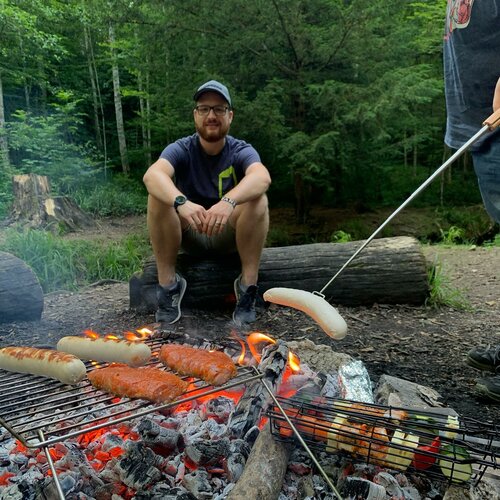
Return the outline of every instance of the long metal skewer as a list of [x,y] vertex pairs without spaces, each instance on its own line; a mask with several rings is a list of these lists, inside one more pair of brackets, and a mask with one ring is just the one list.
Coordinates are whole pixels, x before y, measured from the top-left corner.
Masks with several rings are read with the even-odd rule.
[[354,259],[397,214],[401,211],[416,197],[438,176],[458,158],[473,144],[481,137],[487,133],[493,130],[500,125],[500,108],[483,122],[483,127],[459,149],[423,183],[391,214],[355,252],[319,292],[312,292],[322,296],[325,290],[345,269]]

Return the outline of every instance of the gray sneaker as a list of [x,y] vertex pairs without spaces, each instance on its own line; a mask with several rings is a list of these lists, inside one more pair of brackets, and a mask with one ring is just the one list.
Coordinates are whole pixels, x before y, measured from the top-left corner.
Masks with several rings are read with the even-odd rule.
[[234,281],[234,290],[237,302],[236,307],[233,313],[233,320],[237,325],[241,325],[245,323],[253,323],[256,319],[256,310],[255,306],[257,297],[258,289],[257,285],[249,285],[245,292],[241,288],[240,281],[241,283],[241,275]]
[[158,307],[155,316],[157,322],[172,324],[178,321],[181,316],[181,302],[187,286],[187,281],[178,274],[176,274],[176,285],[172,288],[165,288],[162,286],[158,285],[157,292]]

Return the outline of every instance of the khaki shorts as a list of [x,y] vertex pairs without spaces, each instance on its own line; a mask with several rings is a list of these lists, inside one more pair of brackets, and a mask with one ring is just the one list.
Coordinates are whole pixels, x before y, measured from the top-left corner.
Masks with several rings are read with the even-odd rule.
[[209,236],[204,233],[199,233],[190,226],[183,231],[181,247],[184,252],[189,255],[198,256],[212,255],[216,256],[237,253],[235,229],[230,224],[226,224],[223,230],[220,234]]

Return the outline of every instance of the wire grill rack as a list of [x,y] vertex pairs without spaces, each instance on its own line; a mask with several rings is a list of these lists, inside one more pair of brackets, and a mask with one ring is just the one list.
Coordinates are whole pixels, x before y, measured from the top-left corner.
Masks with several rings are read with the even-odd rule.
[[300,397],[277,398],[281,409],[276,406],[267,411],[274,437],[281,440],[294,440],[296,430],[310,448],[331,453],[343,453],[355,460],[402,472],[406,471],[425,475],[447,483],[479,482],[486,472],[500,468],[500,428],[495,424],[457,416],[440,411],[400,408],[318,396],[314,394],[301,393]]
[[[168,404],[156,404],[139,399],[119,398],[93,388],[88,379],[74,386],[66,385],[60,382],[43,377],[9,372],[0,369],[0,424],[28,448],[44,447],[76,436],[143,416],[153,412],[177,406],[197,398],[230,390],[263,376],[254,368],[239,367],[237,376],[223,386],[212,387],[201,381],[194,379],[194,388],[185,393],[182,397]],[[149,365],[165,368],[157,359],[154,354],[164,342],[160,339],[145,341],[152,348],[153,356]],[[91,363],[86,363],[88,373],[97,367]],[[100,363],[98,367],[107,366],[107,363]]]

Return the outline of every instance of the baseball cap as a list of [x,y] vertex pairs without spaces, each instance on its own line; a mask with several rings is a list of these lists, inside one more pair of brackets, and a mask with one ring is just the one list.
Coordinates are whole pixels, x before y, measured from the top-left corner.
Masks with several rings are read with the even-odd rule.
[[194,100],[197,101],[202,94],[206,92],[215,92],[222,96],[228,103],[231,107],[231,100],[229,92],[226,86],[215,80],[210,80],[199,87],[194,95]]

